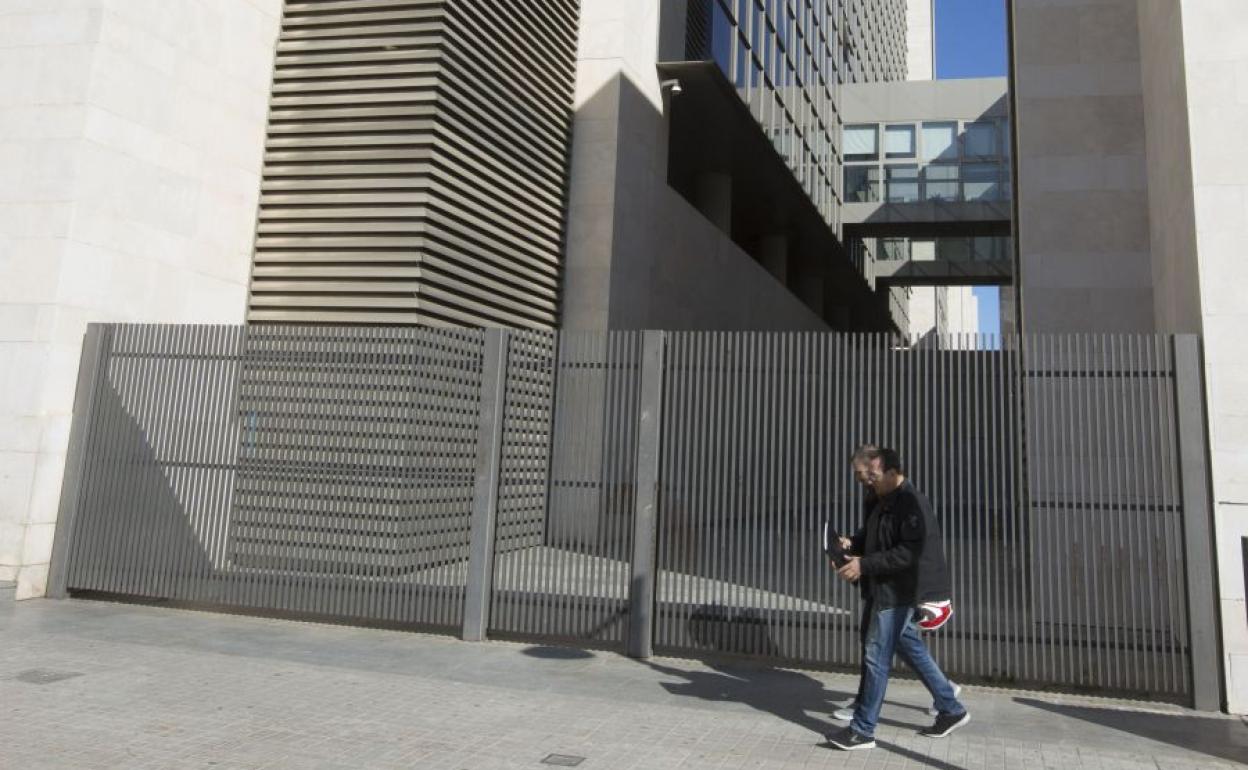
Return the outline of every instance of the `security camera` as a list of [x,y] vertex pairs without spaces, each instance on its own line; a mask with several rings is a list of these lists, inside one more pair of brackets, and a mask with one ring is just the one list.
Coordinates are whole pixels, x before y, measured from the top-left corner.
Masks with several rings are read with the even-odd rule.
[[683,90],[679,80],[675,79],[669,79],[661,82],[660,85],[661,90],[669,90],[672,96],[680,95]]

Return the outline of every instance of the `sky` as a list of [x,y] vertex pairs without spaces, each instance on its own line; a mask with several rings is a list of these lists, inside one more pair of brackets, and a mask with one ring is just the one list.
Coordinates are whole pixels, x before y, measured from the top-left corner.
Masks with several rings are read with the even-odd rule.
[[[1006,0],[934,0],[935,22],[935,65],[937,79],[1005,76],[1007,72]],[[994,287],[976,287],[973,292],[979,299],[979,320],[981,333],[997,334],[1000,330],[998,289]]]

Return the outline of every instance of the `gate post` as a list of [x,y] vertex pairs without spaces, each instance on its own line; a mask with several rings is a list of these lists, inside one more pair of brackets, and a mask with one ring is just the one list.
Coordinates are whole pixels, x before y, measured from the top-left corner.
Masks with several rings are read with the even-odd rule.
[[105,326],[97,323],[90,323],[84,335],[74,401],[69,438],[45,596],[59,599],[67,597],[68,565],[73,527],[80,500],[87,443],[89,439],[96,391],[103,372],[101,367]]
[[491,594],[506,390],[507,362],[509,335],[505,330],[492,329],[485,331],[474,494],[470,528],[470,545],[461,636],[465,641],[481,641],[485,639],[488,623]]
[[652,656],[656,577],[656,552],[662,404],[666,334],[660,331],[644,331],[643,338],[638,439],[635,472],[635,509],[629,597],[629,629],[627,643],[627,655],[644,659]]
[[1220,711],[1222,682],[1213,533],[1213,514],[1210,498],[1210,475],[1207,442],[1203,368],[1199,338],[1192,333],[1172,337],[1177,430],[1185,560],[1193,708],[1205,711]]

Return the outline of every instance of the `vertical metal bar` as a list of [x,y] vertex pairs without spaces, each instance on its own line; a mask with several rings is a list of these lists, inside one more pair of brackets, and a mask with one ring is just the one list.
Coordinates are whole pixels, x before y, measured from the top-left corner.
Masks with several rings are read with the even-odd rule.
[[211,435],[206,424],[193,427],[187,423],[192,419],[203,419],[208,391],[213,381],[209,372],[213,326],[192,326],[193,333],[183,339],[182,366],[171,365],[172,375],[162,407],[169,410],[171,430],[165,445],[170,493],[182,503],[187,532],[185,537],[178,537],[171,521],[164,559],[160,571],[164,573],[164,585],[159,594],[181,599],[186,573],[194,562],[195,534],[201,511],[196,493],[196,483],[204,468],[199,456],[211,445]]
[[[1124,348],[1131,338],[1127,335],[1110,335],[1107,364],[1110,371],[1106,394],[1107,436],[1114,451],[1107,458],[1106,480],[1116,507],[1109,522],[1111,563],[1120,562],[1128,555],[1123,545],[1123,518],[1131,505],[1122,484],[1121,465],[1125,453],[1129,451],[1129,426],[1122,424],[1122,410],[1127,408],[1128,365],[1120,358]],[[1126,561],[1131,567],[1115,574],[1115,586],[1111,596],[1113,640],[1116,653],[1113,671],[1115,686],[1139,688],[1129,664],[1139,657],[1137,642],[1128,633],[1124,639],[1123,628],[1130,628],[1132,584],[1137,582],[1130,577],[1136,566]]]
[[497,512],[507,374],[508,332],[501,330],[488,330],[485,335],[475,481],[471,523],[467,583],[465,587],[461,637],[466,641],[482,641],[485,637],[488,623],[494,554],[494,541]]
[[[146,481],[128,504],[126,527],[122,532],[122,538],[119,563],[113,566],[114,586],[121,593],[142,595],[151,578],[153,561],[144,557],[152,555],[144,550],[149,532],[154,533],[156,529],[140,525],[140,517],[147,515],[155,508],[156,479],[161,475],[157,453],[160,441],[166,432],[159,416],[159,398],[166,384],[158,381],[163,373],[161,347],[165,337],[158,326],[150,324],[143,327],[142,344],[138,354],[143,366],[134,411],[137,425],[136,440],[142,443],[142,449],[130,457],[136,463],[130,470],[130,484],[139,479]],[[139,568],[140,558],[146,562]]]
[[1158,461],[1157,476],[1162,480],[1155,494],[1159,504],[1166,511],[1179,513],[1179,518],[1166,517],[1150,535],[1156,561],[1162,565],[1160,585],[1156,586],[1161,625],[1169,641],[1167,653],[1164,657],[1167,679],[1176,693],[1190,694],[1190,630],[1187,626],[1185,590],[1184,519],[1186,511],[1182,505],[1180,457],[1177,421],[1177,388],[1172,339],[1158,335],[1154,340],[1153,356],[1157,361],[1165,362],[1166,377],[1154,377],[1154,405],[1159,418],[1156,425]]
[[103,354],[104,328],[101,324],[88,324],[83,340],[71,422],[69,439],[47,583],[46,594],[49,598],[66,598],[69,562],[70,544],[75,532],[75,525],[81,503],[87,446],[91,434],[98,429],[93,423],[96,395],[104,375],[102,367],[105,358]]
[[1169,591],[1156,590],[1156,584],[1164,579],[1166,588],[1170,582],[1164,578],[1168,568],[1157,563],[1167,561],[1154,545],[1158,536],[1168,536],[1171,530],[1169,513],[1183,511],[1171,494],[1169,455],[1173,454],[1167,450],[1169,415],[1175,408],[1174,394],[1164,392],[1174,381],[1173,364],[1163,352],[1172,348],[1170,339],[1161,335],[1149,336],[1140,369],[1154,372],[1158,376],[1141,376],[1143,397],[1145,404],[1145,445],[1149,450],[1142,460],[1147,472],[1142,474],[1141,500],[1156,507],[1161,514],[1158,529],[1140,527],[1140,546],[1146,557],[1149,575],[1154,576],[1147,585],[1149,606],[1147,621],[1154,632],[1155,647],[1158,651],[1165,649],[1158,674],[1165,687],[1175,687],[1176,673],[1172,654],[1177,640],[1173,637],[1166,610],[1169,603]]
[[1112,445],[1105,440],[1107,436],[1104,396],[1109,387],[1106,359],[1110,335],[1101,333],[1090,337],[1084,366],[1087,373],[1089,419],[1084,425],[1088,454],[1083,463],[1089,485],[1089,494],[1084,501],[1085,539],[1090,541],[1090,557],[1085,563],[1092,582],[1087,616],[1090,629],[1095,630],[1096,642],[1090,657],[1095,663],[1094,674],[1096,685],[1106,687],[1115,651],[1108,637],[1112,622],[1108,600],[1112,590],[1112,576],[1105,569],[1108,513],[1114,503],[1106,486],[1105,458]]
[[1122,494],[1127,505],[1122,523],[1121,534],[1124,558],[1129,559],[1143,579],[1132,579],[1129,586],[1127,636],[1135,651],[1131,672],[1133,687],[1144,691],[1155,686],[1155,667],[1150,663],[1158,648],[1153,642],[1154,630],[1147,622],[1148,601],[1148,581],[1153,576],[1145,567],[1147,556],[1140,550],[1141,535],[1156,518],[1145,496],[1140,493],[1140,461],[1144,448],[1141,427],[1143,420],[1140,385],[1146,378],[1141,354],[1150,335],[1137,334],[1125,337],[1122,358],[1124,370],[1122,392],[1122,419],[1125,435],[1123,439],[1126,447],[1120,466]]
[[648,331],[644,333],[636,463],[636,491],[633,548],[629,590],[630,620],[627,652],[633,658],[649,658],[653,651],[653,618],[655,602],[655,568],[660,460],[664,356],[666,336],[663,332]]
[[1018,510],[1011,504],[1010,493],[1013,487],[1012,443],[1015,401],[1010,386],[1011,349],[1003,335],[997,334],[990,346],[996,357],[996,389],[999,402],[997,433],[995,437],[997,466],[995,470],[997,485],[995,499],[1007,533],[1003,543],[1007,556],[1006,567],[1006,608],[1014,613],[1009,630],[1011,641],[1010,671],[1015,678],[1025,680],[1028,676],[1023,635],[1031,626],[1026,622],[1029,616],[1025,592],[1019,589],[1024,561],[1019,546]]
[[1190,655],[1192,674],[1192,706],[1198,710],[1217,711],[1221,706],[1221,658],[1218,648],[1220,627],[1218,614],[1213,535],[1213,513],[1210,491],[1209,457],[1203,375],[1203,366],[1199,338],[1194,335],[1175,335],[1172,341],[1180,482],[1183,517],[1183,540],[1187,570],[1186,577]]

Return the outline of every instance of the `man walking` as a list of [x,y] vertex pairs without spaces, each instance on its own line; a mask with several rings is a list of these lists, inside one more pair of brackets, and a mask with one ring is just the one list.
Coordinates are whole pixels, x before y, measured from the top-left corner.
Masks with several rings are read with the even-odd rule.
[[944,737],[970,721],[970,715],[957,698],[952,685],[937,666],[914,626],[914,609],[919,603],[934,599],[947,599],[950,593],[949,577],[936,519],[926,498],[906,479],[897,452],[885,449],[880,450],[881,473],[873,474],[870,483],[877,501],[864,525],[851,540],[851,552],[857,554],[838,570],[839,577],[860,584],[865,605],[862,628],[864,652],[863,676],[857,705],[850,726],[827,738],[833,747],[847,751],[874,748],[874,735],[885,696],[894,652],[901,654],[935,698],[937,714],[934,724],[920,733],[933,738]]
[[[880,447],[872,444],[862,444],[855,449],[851,457],[851,468],[856,482],[864,488],[862,523],[865,523],[874,509],[877,501],[872,485],[883,473]],[[831,715],[836,721],[848,722],[852,720],[858,705],[862,700],[862,688],[866,673],[860,673],[860,679],[857,693],[851,702],[834,710]],[[841,546],[848,551],[852,551],[854,543],[848,538],[842,538]],[[868,616],[864,614],[862,622],[862,633],[864,645]],[[939,712],[935,705],[928,709],[929,716],[937,716]],[[961,687],[953,683],[955,697],[960,695]],[[906,634],[918,634],[913,628],[908,628]],[[865,651],[861,669],[865,671]]]

